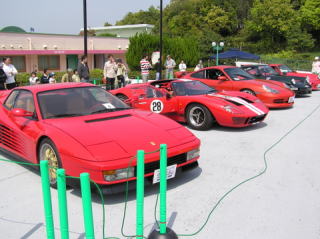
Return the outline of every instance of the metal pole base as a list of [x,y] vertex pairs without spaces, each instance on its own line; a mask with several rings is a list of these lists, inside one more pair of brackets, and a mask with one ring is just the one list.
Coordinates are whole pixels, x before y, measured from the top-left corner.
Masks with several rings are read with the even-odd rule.
[[160,234],[160,231],[157,229],[156,229],[150,233],[150,236],[149,234],[148,239],[178,239],[178,237],[176,233],[171,229],[167,227],[167,229],[166,227],[167,233],[165,234]]

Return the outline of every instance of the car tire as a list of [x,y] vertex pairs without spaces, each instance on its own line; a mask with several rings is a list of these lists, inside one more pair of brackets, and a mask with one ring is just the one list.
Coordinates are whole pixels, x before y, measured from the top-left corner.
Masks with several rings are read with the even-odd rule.
[[249,89],[244,89],[240,91],[246,93],[253,95],[254,96],[256,96],[256,94],[254,93],[255,92]]
[[38,154],[39,162],[43,160],[47,160],[48,161],[49,169],[49,174],[50,186],[54,188],[57,188],[57,168],[62,168],[62,166],[60,156],[57,150],[55,144],[49,139],[47,138],[41,141]]
[[212,127],[212,126],[214,122],[215,121],[213,116],[209,110],[204,105],[198,104],[192,104],[187,108],[186,113],[186,119],[188,124],[190,128],[198,130],[207,130]]

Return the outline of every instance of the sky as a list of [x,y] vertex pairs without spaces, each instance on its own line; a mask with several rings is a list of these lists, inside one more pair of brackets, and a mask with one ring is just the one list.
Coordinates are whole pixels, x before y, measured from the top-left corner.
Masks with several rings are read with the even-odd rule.
[[[9,2],[11,7],[1,12],[0,29],[6,26],[14,25],[22,28],[28,32],[32,26],[35,30],[35,32],[48,33],[74,34],[78,34],[83,26],[83,0],[10,0]],[[161,5],[159,0],[117,0],[113,1],[109,0],[87,0],[87,5],[88,27],[93,27],[102,26],[106,22],[113,24],[118,20],[120,20],[129,12],[134,12],[141,9],[146,10],[152,5],[157,6]],[[164,5],[168,4],[171,0],[163,0]]]

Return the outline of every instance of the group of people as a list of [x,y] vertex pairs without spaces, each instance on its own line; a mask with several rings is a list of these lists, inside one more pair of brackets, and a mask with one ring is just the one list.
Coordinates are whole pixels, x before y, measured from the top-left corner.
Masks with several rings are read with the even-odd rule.
[[[150,70],[153,69],[156,71],[156,80],[160,80],[160,72],[162,72],[163,68],[160,62],[160,58],[152,67],[152,65],[149,61],[149,56],[145,54],[140,62],[141,73],[142,79],[143,82],[147,82],[150,78]],[[170,55],[168,55],[165,62],[164,67],[166,71],[165,78],[168,79],[173,79],[174,77],[174,70],[176,66],[176,62],[175,61]],[[182,72],[186,72],[187,68],[187,67],[186,63],[182,60],[179,65],[179,71]],[[194,70],[197,71],[203,68],[203,64],[201,59]]]

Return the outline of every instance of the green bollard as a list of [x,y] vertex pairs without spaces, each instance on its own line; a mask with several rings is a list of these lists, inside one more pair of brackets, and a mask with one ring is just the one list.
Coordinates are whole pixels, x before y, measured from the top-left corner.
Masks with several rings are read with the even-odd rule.
[[145,238],[144,237],[144,151],[140,149],[137,153],[137,184],[136,195],[137,199],[136,212],[136,238],[141,239]]
[[162,234],[166,234],[166,209],[167,211],[166,203],[167,183],[167,145],[161,143],[160,148],[160,233]]
[[85,229],[86,239],[94,239],[94,233],[93,218],[92,207],[91,194],[90,181],[89,174],[87,173],[81,173],[80,175],[81,189],[82,199],[83,209],[84,223]]
[[40,167],[42,186],[44,205],[45,217],[46,225],[47,239],[53,239],[55,238],[54,231],[54,226],[52,210],[52,206],[51,195],[49,177],[48,162],[49,161],[45,160],[40,162]]
[[68,220],[67,204],[66,189],[66,181],[65,170],[63,169],[57,169],[57,179],[58,199],[59,205],[60,225],[60,229],[61,239],[69,239]]

